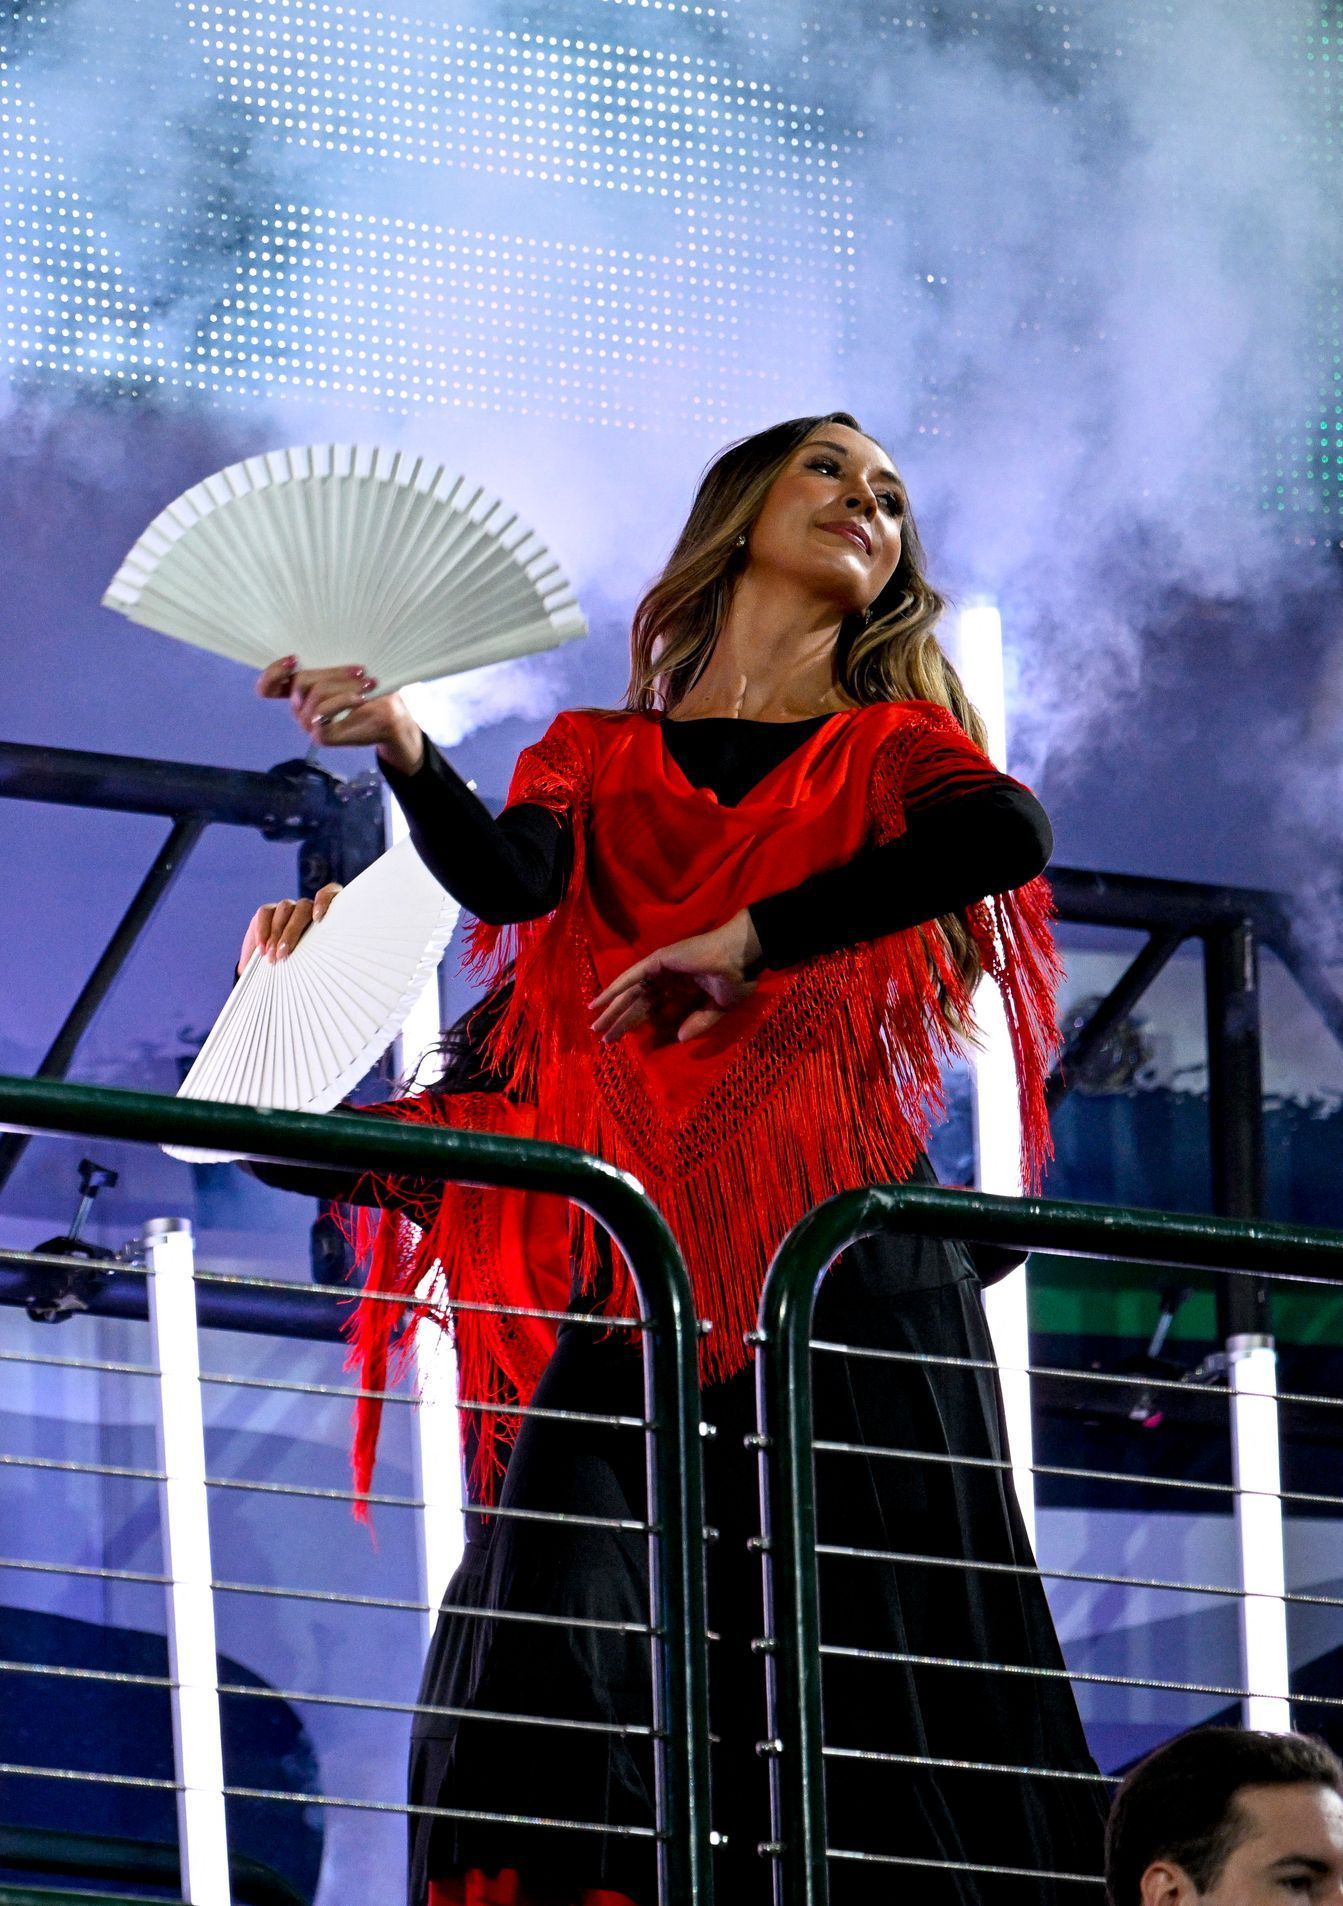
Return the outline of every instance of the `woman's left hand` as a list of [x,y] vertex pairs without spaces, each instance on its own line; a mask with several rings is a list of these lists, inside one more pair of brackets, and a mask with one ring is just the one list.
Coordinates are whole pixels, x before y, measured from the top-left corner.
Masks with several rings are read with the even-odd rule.
[[702,1001],[681,1020],[675,1037],[683,1043],[712,1029],[725,1014],[751,996],[758,983],[751,975],[759,964],[762,950],[748,911],[743,909],[718,929],[674,943],[645,957],[622,973],[589,1004],[595,1016],[592,1029],[604,1043],[611,1043],[649,1018],[662,1003],[684,1005],[686,992],[697,990]]

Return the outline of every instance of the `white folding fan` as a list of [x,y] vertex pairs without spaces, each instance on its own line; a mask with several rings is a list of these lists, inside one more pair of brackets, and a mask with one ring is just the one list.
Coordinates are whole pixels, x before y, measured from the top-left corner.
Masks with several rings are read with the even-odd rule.
[[[328,1112],[386,1050],[436,969],[455,925],[460,908],[426,870],[408,839],[386,852],[338,894],[322,920],[311,925],[285,960],[272,962],[256,952],[236,984],[177,1096],[296,1111]],[[173,1156],[197,1162],[219,1162],[236,1155],[173,1145],[162,1148]]]
[[586,632],[585,621],[556,560],[511,511],[464,477],[411,454],[351,445],[320,445],[273,452],[230,466],[186,491],[151,521],[108,586],[102,602],[136,622],[259,669],[283,655],[295,654],[306,668],[361,663],[378,682],[378,693],[556,646]]

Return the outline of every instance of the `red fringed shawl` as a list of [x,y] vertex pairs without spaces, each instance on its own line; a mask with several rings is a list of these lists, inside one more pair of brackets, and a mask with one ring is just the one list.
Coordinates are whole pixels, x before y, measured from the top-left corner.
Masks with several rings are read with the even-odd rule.
[[[571,1286],[568,1203],[560,1197],[462,1184],[373,1180],[372,1186],[385,1210],[357,1210],[354,1242],[368,1264],[365,1292],[349,1326],[350,1364],[361,1374],[352,1459],[355,1490],[365,1496],[370,1488],[394,1336],[407,1300],[420,1297],[419,1329],[430,1321],[450,1330],[456,1353],[460,1402],[476,1406],[462,1414],[463,1442],[473,1449],[472,1482],[481,1499],[490,1501],[521,1420],[510,1410],[527,1403],[555,1345],[554,1319],[517,1314],[518,1310],[564,1311]],[[527,1138],[536,1136],[536,1112],[492,1091],[448,1094],[426,1093],[369,1108],[371,1115]],[[415,1338],[409,1332],[398,1340],[398,1366],[405,1363]],[[442,1309],[444,1298],[468,1308]],[[359,1503],[355,1514],[366,1521],[366,1505]]]
[[[511,1111],[485,1096],[400,1101],[401,1116],[533,1120],[536,1135],[585,1149],[635,1174],[667,1220],[686,1257],[699,1314],[713,1322],[701,1354],[704,1379],[717,1382],[744,1367],[765,1270],[781,1238],[812,1207],[837,1191],[904,1178],[926,1138],[945,1060],[962,1046],[972,1003],[941,929],[928,924],[761,976],[755,993],[700,1039],[678,1044],[674,1028],[691,1004],[604,1047],[592,1036],[589,1000],[638,957],[724,923],[740,909],[898,836],[925,787],[941,798],[990,784],[996,771],[945,709],[921,701],[868,705],[827,721],[733,807],[688,781],[664,745],[661,717],[639,713],[567,712],[520,758],[508,796],[567,815],[575,857],[565,896],[551,916],[513,928],[475,927],[470,961],[480,978],[496,983],[515,962],[513,999],[491,1037],[490,1056],[508,1072]],[[1058,976],[1044,879],[970,908],[967,918],[985,969],[1002,991],[1018,1071],[1025,1183],[1034,1189],[1050,1147],[1043,1086],[1058,1041],[1053,1002]],[[453,1293],[533,1303],[542,1279],[557,1287],[556,1263],[523,1248],[496,1262],[462,1244],[463,1192],[450,1186],[414,1263],[437,1253]],[[542,1344],[505,1363],[501,1344],[482,1330],[479,1363],[461,1382],[485,1395],[529,1394]],[[593,1221],[575,1211],[572,1243],[585,1284],[596,1269]],[[616,1315],[637,1304],[623,1264],[611,1296]],[[483,1211],[521,1194],[473,1194]],[[365,1357],[365,1381],[381,1388],[378,1363]]]

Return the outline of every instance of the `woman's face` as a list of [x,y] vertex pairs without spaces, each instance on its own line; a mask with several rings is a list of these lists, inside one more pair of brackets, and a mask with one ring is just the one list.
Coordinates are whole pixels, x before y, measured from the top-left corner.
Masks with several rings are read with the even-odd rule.
[[900,557],[902,527],[907,505],[904,486],[880,446],[848,426],[824,423],[794,453],[773,484],[748,538],[749,565],[780,572],[833,604],[842,615],[863,609],[876,599],[893,575]]

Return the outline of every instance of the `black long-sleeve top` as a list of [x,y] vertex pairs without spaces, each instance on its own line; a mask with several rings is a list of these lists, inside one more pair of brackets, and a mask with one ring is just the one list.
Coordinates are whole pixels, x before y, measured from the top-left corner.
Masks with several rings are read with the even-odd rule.
[[[780,968],[955,912],[987,895],[1016,888],[1042,871],[1053,847],[1046,813],[1028,790],[1005,775],[971,792],[940,796],[936,784],[923,787],[900,837],[749,907],[766,966]],[[427,741],[424,760],[414,775],[384,767],[385,778],[406,815],[417,851],[438,880],[475,916],[493,925],[536,919],[553,909],[563,895],[572,859],[572,840],[567,819],[535,804],[510,804],[495,818],[432,744]],[[823,715],[808,721],[775,723],[716,718],[664,722],[664,736],[673,760],[694,786],[711,788],[722,805],[735,805],[827,719]]]

